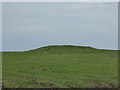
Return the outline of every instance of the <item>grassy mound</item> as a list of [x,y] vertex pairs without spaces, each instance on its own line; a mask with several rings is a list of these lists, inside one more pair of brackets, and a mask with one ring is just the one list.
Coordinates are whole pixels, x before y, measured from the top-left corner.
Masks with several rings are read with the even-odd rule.
[[33,50],[22,52],[3,52],[3,86],[6,87],[15,87],[26,88],[24,87],[30,88],[28,87],[37,88],[60,88],[81,88],[86,87],[90,88],[95,87],[117,87],[118,85],[118,58],[118,51],[116,50],[103,50],[97,49],[90,47],[85,47],[68,45],[65,45],[61,46],[48,46]]

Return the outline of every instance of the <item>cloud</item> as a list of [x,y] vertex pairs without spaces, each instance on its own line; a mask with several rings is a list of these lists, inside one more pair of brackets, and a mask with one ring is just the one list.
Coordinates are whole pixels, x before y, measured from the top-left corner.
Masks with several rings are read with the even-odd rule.
[[3,2],[119,2],[119,0],[0,0]]
[[[79,9],[90,8],[110,8],[111,6],[110,2],[109,4],[101,2],[97,3],[98,2],[91,2],[87,3],[83,2],[79,2],[75,4],[74,3],[70,5],[66,5],[64,8],[66,7],[67,8]],[[116,3],[115,3],[116,5],[118,4]],[[112,2],[112,4],[113,4],[113,3]]]

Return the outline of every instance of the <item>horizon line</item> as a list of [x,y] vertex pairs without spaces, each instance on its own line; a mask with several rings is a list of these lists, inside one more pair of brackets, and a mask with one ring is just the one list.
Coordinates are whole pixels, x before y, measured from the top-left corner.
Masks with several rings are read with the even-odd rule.
[[0,51],[1,52],[22,52],[34,50],[39,49],[44,47],[53,46],[73,46],[86,47],[90,47],[95,49],[106,50],[120,50],[118,49],[103,48],[98,48],[93,46],[87,45],[68,45],[70,44],[66,45],[68,44],[64,44],[62,45],[46,45],[39,47],[29,49],[23,50],[4,50]]

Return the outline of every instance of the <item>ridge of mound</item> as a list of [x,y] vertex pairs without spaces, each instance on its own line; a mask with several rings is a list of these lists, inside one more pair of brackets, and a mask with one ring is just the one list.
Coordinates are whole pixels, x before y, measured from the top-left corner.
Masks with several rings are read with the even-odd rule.
[[63,50],[68,50],[72,49],[76,50],[80,49],[84,50],[82,49],[86,50],[84,49],[90,50],[88,49],[92,50],[90,49],[95,50],[95,48],[88,46],[81,46],[67,45],[48,45],[50,46],[45,46],[40,48],[29,50],[30,51],[38,51],[51,50],[57,50],[57,49],[61,50],[65,49]]

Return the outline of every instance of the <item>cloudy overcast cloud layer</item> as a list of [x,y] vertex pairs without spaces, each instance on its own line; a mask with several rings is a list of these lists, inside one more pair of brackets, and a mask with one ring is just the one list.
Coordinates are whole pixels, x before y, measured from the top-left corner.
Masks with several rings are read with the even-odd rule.
[[68,44],[77,45],[81,46],[86,45],[92,46],[98,48],[113,49],[117,49],[118,41],[118,35],[117,37],[118,29],[118,21],[117,23],[118,17],[118,10],[117,3],[110,2],[108,3],[89,2],[83,3],[82,2],[76,3],[61,2],[61,3],[46,2],[32,3],[26,2],[28,3],[17,3],[13,2],[15,3],[3,3],[3,50],[8,50],[6,51],[13,50],[26,50],[40,47],[48,45],[59,45]]
[[1,2],[119,2],[119,0],[1,0]]

